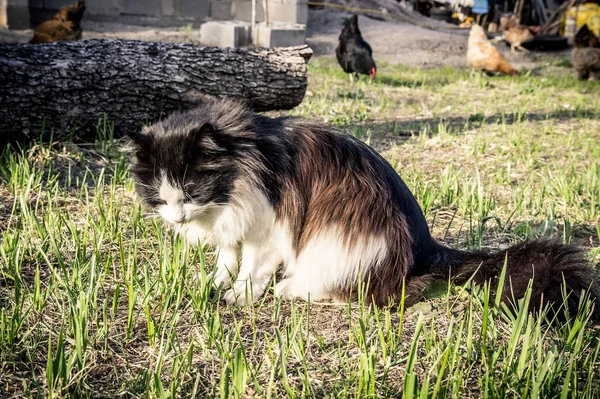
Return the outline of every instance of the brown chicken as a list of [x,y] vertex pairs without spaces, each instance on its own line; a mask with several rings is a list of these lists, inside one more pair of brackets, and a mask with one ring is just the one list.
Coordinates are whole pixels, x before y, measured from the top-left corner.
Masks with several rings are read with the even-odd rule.
[[571,54],[571,61],[573,66],[576,70],[580,79],[596,80],[600,80],[600,40],[585,24],[577,33],[574,39],[574,48]]
[[539,28],[520,25],[516,19],[509,14],[504,14],[500,21],[500,27],[503,34],[501,38],[510,44],[512,53],[516,53],[517,48],[525,52],[529,51],[522,46],[522,44],[534,39],[536,33]]
[[513,18],[511,13],[504,13],[500,19],[500,31],[504,31],[508,29],[512,24],[514,24]]
[[81,39],[82,31],[80,23],[85,9],[85,1],[80,0],[69,6],[62,6],[59,10],[51,19],[42,23],[36,27],[33,38],[29,42],[33,44],[57,42],[58,41],[69,41]]
[[471,27],[471,29],[468,41],[467,61],[471,67],[475,70],[483,71],[487,73],[501,73],[509,75],[515,75],[519,72],[512,67],[488,39],[482,27],[476,24]]
[[520,25],[511,27],[503,32],[503,36],[504,40],[510,44],[511,48],[511,52],[516,53],[516,48],[517,48],[525,52],[529,51],[521,45],[535,38],[535,29],[522,25]]

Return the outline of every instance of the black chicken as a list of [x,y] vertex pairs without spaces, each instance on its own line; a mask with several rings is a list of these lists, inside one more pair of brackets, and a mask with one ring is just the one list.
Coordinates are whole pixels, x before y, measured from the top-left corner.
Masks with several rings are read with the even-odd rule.
[[358,15],[353,15],[351,19],[344,20],[344,26],[339,37],[339,45],[336,50],[336,56],[340,65],[345,72],[350,74],[351,80],[353,72],[357,78],[359,74],[367,75],[371,78],[375,77],[376,73],[376,66],[372,56],[372,50],[370,46],[362,37],[358,25]]

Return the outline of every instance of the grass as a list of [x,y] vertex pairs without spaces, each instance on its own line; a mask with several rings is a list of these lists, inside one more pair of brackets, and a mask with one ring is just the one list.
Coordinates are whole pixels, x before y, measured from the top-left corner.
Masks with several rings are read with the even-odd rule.
[[[536,318],[526,312],[528,297],[512,313],[485,287],[438,285],[426,291],[430,299],[406,310],[403,305],[383,309],[365,307],[363,300],[347,305],[279,301],[269,292],[255,307],[227,307],[212,289],[209,274],[214,265],[213,249],[187,248],[155,219],[147,218],[134,195],[126,159],[116,149],[106,124],[100,124],[97,142],[86,144],[37,142],[25,148],[4,147],[0,159],[0,383],[1,397],[199,397],[216,398],[280,397],[354,398],[377,397],[431,398],[499,397],[596,398],[600,393],[599,330],[588,321],[590,303],[582,301],[580,311],[567,322],[556,321],[551,327],[543,313]],[[596,264],[600,258],[600,112],[597,106],[600,86],[576,80],[569,69],[551,68],[514,79],[477,77],[470,79],[467,72],[448,69],[422,70],[383,64],[376,80],[351,84],[330,58],[311,60],[309,95],[291,114],[315,118],[338,126],[373,145],[392,163],[418,198],[436,238],[458,248],[497,248],[535,236],[555,235],[584,246]]]

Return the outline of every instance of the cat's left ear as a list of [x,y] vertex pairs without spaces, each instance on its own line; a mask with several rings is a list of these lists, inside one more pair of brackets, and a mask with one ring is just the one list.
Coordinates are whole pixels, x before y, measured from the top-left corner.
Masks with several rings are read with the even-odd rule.
[[206,150],[219,151],[225,150],[218,144],[216,136],[214,134],[216,131],[215,127],[209,123],[205,123],[199,128],[195,129],[191,132],[194,138],[195,146]]
[[208,134],[214,133],[215,129],[213,125],[209,123],[205,123],[199,128],[197,128],[192,131],[192,135],[193,135],[196,142],[199,142],[202,138]]
[[151,132],[147,131],[136,131],[127,133],[128,136],[131,140],[133,144],[142,149],[148,149],[151,145],[153,138]]

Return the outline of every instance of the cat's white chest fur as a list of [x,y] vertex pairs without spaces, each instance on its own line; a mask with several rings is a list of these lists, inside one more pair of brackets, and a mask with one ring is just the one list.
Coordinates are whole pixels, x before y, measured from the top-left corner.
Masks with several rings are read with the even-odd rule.
[[[223,205],[207,205],[205,210],[198,209],[194,218],[184,223],[173,224],[173,228],[190,244],[195,245],[205,242],[218,247],[217,268],[214,278],[215,286],[231,287],[225,294],[225,301],[239,304],[250,302],[260,297],[266,288],[274,271],[281,263],[288,264],[292,263],[293,256],[291,234],[276,221],[274,209],[261,191],[254,187],[239,185],[234,188],[229,204]],[[242,254],[240,266],[238,256],[240,250]],[[232,277],[236,277],[235,282],[232,286]]]
[[236,246],[238,242],[243,241],[249,222],[241,210],[234,206],[228,205],[216,206],[218,205],[209,205],[207,210],[202,214],[184,223],[173,224],[174,231],[180,235],[191,245],[198,245],[203,243],[207,243],[214,246],[223,247]]
[[[173,185],[166,177],[166,171],[161,171],[162,177],[159,190],[159,197],[165,203],[158,206],[158,211],[161,217],[171,225],[177,234],[181,235],[189,244],[196,245],[206,243],[216,246],[223,247],[236,246],[238,242],[243,241],[246,234],[257,221],[264,218],[273,211],[263,194],[259,192],[251,193],[241,196],[232,195],[232,201],[223,205],[212,202],[201,205],[186,202],[186,195],[182,188]],[[255,198],[255,201],[247,201],[251,198]],[[240,197],[246,199],[240,201]]]

